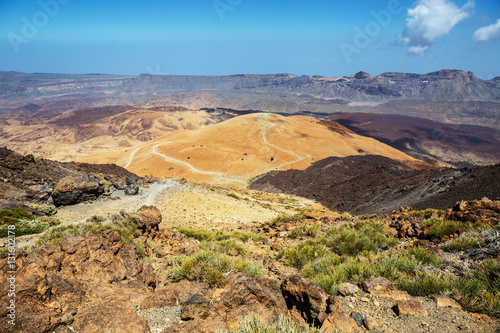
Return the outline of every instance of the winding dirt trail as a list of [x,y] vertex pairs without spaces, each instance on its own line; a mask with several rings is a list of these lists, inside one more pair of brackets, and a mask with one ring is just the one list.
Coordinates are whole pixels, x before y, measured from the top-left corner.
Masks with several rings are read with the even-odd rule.
[[163,144],[158,144],[154,146],[153,146],[152,150],[153,154],[160,156],[166,160],[169,161],[179,164],[183,165],[189,168],[195,173],[208,175],[212,175],[217,177],[221,180],[225,181],[241,183],[245,185],[246,185],[246,182],[239,178],[233,178],[224,176],[224,174],[220,172],[212,171],[200,170],[188,163],[165,155],[158,152],[157,149],[158,145],[159,146]]
[[263,142],[267,145],[286,153],[296,157],[296,159],[292,161],[283,163],[279,165],[257,173],[258,174],[266,173],[273,170],[279,169],[285,166],[297,163],[307,158],[312,158],[312,155],[301,156],[292,151],[284,149],[278,146],[271,143],[267,140],[267,131],[271,128],[277,126],[277,124],[273,123],[268,120],[269,114],[260,114],[258,120],[268,124],[260,130],[262,136]]

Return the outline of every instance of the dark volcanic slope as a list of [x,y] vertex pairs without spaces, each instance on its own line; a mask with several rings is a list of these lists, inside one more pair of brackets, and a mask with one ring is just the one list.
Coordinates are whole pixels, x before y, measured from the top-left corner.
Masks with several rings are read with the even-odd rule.
[[430,170],[415,170],[403,164],[381,156],[368,155],[341,158],[331,157],[317,162],[305,170],[273,171],[252,181],[250,188],[267,191],[289,193],[317,200],[332,210],[341,211],[349,211],[356,214],[387,213],[402,206],[409,205],[417,209],[432,208],[446,209],[450,207],[459,200],[471,200],[487,197],[493,200],[500,200],[500,165],[473,168],[453,169],[449,168]]
[[419,159],[432,163],[442,162],[455,167],[460,167],[486,165],[500,163],[500,130],[481,126],[444,124],[439,122],[408,116],[365,113],[337,113],[330,115],[331,119],[343,125],[361,135],[374,138]]

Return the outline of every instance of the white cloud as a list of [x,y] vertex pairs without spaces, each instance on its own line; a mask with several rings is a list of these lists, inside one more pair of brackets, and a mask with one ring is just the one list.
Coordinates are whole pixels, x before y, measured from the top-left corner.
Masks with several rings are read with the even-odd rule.
[[498,19],[495,23],[488,26],[483,27],[476,30],[473,35],[473,39],[476,41],[482,41],[499,40],[500,38],[500,19]]
[[413,8],[408,8],[408,17],[406,21],[405,29],[402,34],[401,41],[404,45],[409,45],[409,52],[418,55],[423,55],[426,49],[430,47],[437,39],[450,33],[453,27],[461,21],[469,16],[474,6],[474,1],[469,1],[460,8],[453,1],[447,0],[418,0]]

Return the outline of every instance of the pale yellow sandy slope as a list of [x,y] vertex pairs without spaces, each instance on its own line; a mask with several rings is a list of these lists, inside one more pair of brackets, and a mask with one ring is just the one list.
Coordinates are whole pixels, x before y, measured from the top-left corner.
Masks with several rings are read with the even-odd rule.
[[418,164],[418,161],[400,151],[371,138],[360,136],[335,123],[325,124],[312,117],[300,116],[285,117],[273,114],[260,113],[240,116],[221,123],[194,130],[182,130],[171,132],[156,139],[132,148],[101,154],[96,154],[80,158],[77,160],[94,163],[115,163],[141,175],[151,174],[160,177],[183,177],[192,181],[229,182],[246,182],[250,177],[276,169],[304,169],[315,161],[331,156],[345,157],[350,155],[369,154],[381,155],[410,164]]

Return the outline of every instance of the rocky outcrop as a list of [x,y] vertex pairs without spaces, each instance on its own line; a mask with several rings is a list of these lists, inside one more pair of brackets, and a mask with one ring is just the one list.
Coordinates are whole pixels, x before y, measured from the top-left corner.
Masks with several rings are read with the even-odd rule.
[[155,233],[159,231],[159,226],[162,220],[162,216],[160,210],[154,206],[150,206],[142,205],[136,213],[141,219],[142,224],[140,228],[144,236],[146,236],[152,233]]
[[[6,318],[8,305],[11,299],[8,295],[9,288],[0,289],[1,322],[0,332],[41,332],[52,331],[59,326],[71,323],[77,332],[91,332],[102,331],[106,328],[115,327],[114,332],[148,332],[147,323],[135,315],[134,302],[138,305],[141,299],[152,293],[156,280],[151,265],[140,260],[133,244],[122,244],[120,235],[115,231],[103,232],[103,238],[94,235],[89,237],[69,236],[63,237],[58,245],[47,246],[28,255],[20,251],[16,261],[16,326],[8,325]],[[0,262],[0,271],[2,271],[2,286],[7,286],[7,272],[12,270],[7,256],[2,255]],[[84,303],[89,305],[82,307]]]
[[319,286],[299,275],[292,275],[284,280],[281,285],[281,291],[286,301],[289,310],[294,311],[298,311],[307,324],[314,324],[319,314],[327,309],[327,302],[328,296]]
[[131,189],[138,191],[138,186],[143,181],[139,177],[118,166],[109,164],[93,165],[82,163],[64,163],[48,160],[35,158],[31,155],[23,156],[9,149],[0,147],[0,199],[14,200],[19,202],[28,201],[43,204],[70,205],[95,199],[104,194],[108,194],[113,190],[118,188],[113,184],[125,184],[127,179]]
[[447,218],[462,221],[480,222],[484,224],[491,226],[498,225],[500,222],[500,201],[494,201],[484,198],[480,200],[466,201],[461,201],[456,203],[453,207],[452,211],[448,214]]
[[[216,332],[225,327],[232,329],[238,327],[240,321],[245,317],[255,314],[262,318],[271,320],[276,319],[280,315],[287,313],[287,306],[281,293],[274,280],[262,278],[250,278],[244,274],[234,274],[229,280],[228,284],[221,290],[217,291],[212,297],[210,307],[206,310],[206,301],[202,302],[202,305],[198,304],[197,309],[204,313],[199,317],[184,323],[177,324],[171,327],[167,332]],[[188,311],[189,301],[184,306],[183,311]],[[204,298],[198,297],[196,298],[201,300]]]
[[86,201],[95,200],[101,194],[104,192],[104,188],[98,181],[91,179],[86,175],[71,175],[65,177],[58,181],[52,193],[53,200],[56,206],[67,205],[71,205]]

